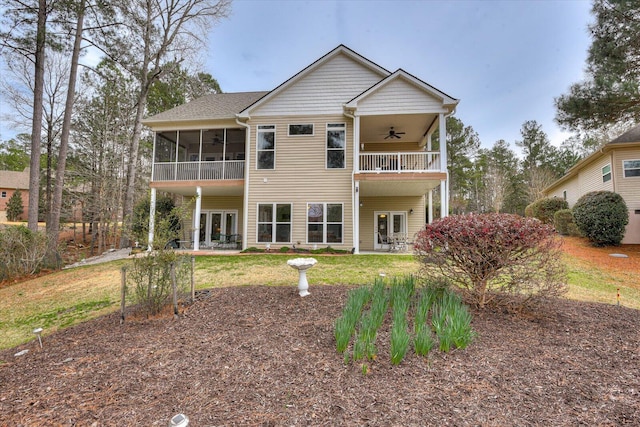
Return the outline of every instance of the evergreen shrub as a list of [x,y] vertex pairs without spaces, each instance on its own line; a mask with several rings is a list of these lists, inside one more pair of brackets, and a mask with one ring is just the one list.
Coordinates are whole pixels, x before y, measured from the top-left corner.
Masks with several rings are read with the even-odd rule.
[[571,233],[573,222],[573,215],[571,209],[562,209],[555,212],[554,217],[554,226],[557,232],[562,235],[571,235]]
[[554,224],[554,213],[560,210],[569,208],[567,201],[558,197],[551,198],[544,198],[536,201],[528,206],[530,215],[525,216],[536,218],[546,224]]
[[598,246],[619,245],[624,236],[625,228],[629,220],[628,209],[624,200],[619,194],[608,191],[595,191],[583,195],[577,202],[573,208],[573,213],[574,221],[579,230],[591,241],[594,246]]

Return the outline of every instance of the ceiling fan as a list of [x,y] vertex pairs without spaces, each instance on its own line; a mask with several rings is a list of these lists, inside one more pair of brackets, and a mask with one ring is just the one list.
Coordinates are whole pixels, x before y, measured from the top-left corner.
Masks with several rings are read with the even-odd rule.
[[395,131],[393,126],[391,126],[389,130],[388,135],[383,139],[395,138],[399,139],[402,137],[399,135],[403,135],[406,133],[404,132],[397,132]]

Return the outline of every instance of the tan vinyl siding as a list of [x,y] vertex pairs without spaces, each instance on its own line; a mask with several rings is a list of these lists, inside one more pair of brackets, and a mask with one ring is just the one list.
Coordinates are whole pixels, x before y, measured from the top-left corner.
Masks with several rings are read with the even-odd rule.
[[613,152],[613,166],[615,177],[615,181],[616,191],[624,198],[629,210],[629,222],[626,228],[623,244],[640,244],[640,214],[636,214],[636,211],[640,211],[640,177],[629,177],[625,178],[623,172],[623,164],[624,160],[636,160],[640,159],[640,148],[631,148],[627,149],[618,149]]
[[618,149],[613,152],[613,162],[612,166],[615,177],[615,189],[625,200],[629,208],[640,209],[640,177],[624,177],[623,168],[623,162],[626,160],[640,160],[640,148],[632,148],[630,149]]
[[611,157],[607,154],[592,163],[579,172],[579,178],[581,195],[593,191],[614,191],[613,184],[615,177],[613,177],[609,182],[603,182],[602,175],[602,168],[611,163]]
[[[413,242],[416,233],[422,229],[426,223],[425,196],[411,197],[374,197],[360,198],[360,239],[360,251],[369,251],[374,250],[375,222],[375,212],[382,211],[407,212],[407,234],[410,242]],[[414,210],[413,214],[409,214],[410,209]]]
[[[250,164],[248,210],[247,214],[248,224],[247,246],[265,246],[257,243],[256,215],[258,203],[292,203],[292,243],[300,242],[306,245],[307,217],[307,203],[319,202],[343,203],[343,245],[334,244],[330,246],[349,249],[353,247],[352,206],[352,151],[353,130],[352,121],[341,115],[319,117],[299,116],[272,118],[268,117],[252,118],[250,144],[251,149]],[[326,169],[326,127],[327,123],[346,123],[345,169]],[[275,170],[256,170],[256,130],[258,125],[276,125],[275,160]],[[314,136],[288,136],[288,125],[292,123],[314,123]]]
[[358,103],[358,111],[360,115],[375,114],[405,114],[443,111],[442,101],[420,90],[417,90],[415,86],[401,79],[397,79],[382,87]]
[[290,87],[286,88],[272,100],[267,102],[251,112],[252,117],[265,115],[270,116],[289,115],[293,112],[300,114],[337,114],[342,112],[342,105],[379,81],[383,77],[345,55],[339,55],[322,64],[311,73],[305,76]]

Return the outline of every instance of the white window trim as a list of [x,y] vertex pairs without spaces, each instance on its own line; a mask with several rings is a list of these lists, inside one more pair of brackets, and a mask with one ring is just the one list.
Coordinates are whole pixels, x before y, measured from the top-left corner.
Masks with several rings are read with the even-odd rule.
[[[315,127],[314,123],[291,123],[290,125],[289,123],[287,127],[288,131],[288,136],[293,137],[311,137],[315,135]],[[311,126],[312,133],[308,134],[291,134],[291,126]]]
[[628,162],[640,162],[640,159],[626,159],[628,160],[623,160],[622,168],[623,170],[623,177],[626,178],[640,178],[639,176],[627,176],[626,172],[628,171],[626,170],[635,170],[640,168],[625,168],[625,163]]
[[[330,244],[340,245],[344,244],[345,225],[344,216],[344,202],[308,202],[306,206],[306,244],[313,244],[332,245]],[[309,242],[309,227],[310,223],[308,214],[309,206],[309,205],[316,204],[323,205],[323,219],[322,223],[312,223],[315,224],[322,224],[323,228],[323,237],[322,242]],[[342,224],[342,234],[340,242],[327,242],[327,226],[332,224]],[[341,205],[341,222],[327,222],[327,204],[336,205]]]
[[[258,244],[289,244],[293,243],[291,239],[293,234],[293,214],[294,204],[291,202],[258,202],[256,205],[256,231],[255,242]],[[261,222],[259,219],[259,213],[260,205],[272,205],[272,219],[271,223],[272,227],[272,234],[270,242],[259,241],[259,224],[269,224],[266,222]],[[276,228],[278,224],[289,224],[290,228],[290,234],[289,232],[290,240],[287,242],[282,242],[276,241]],[[276,214],[277,205],[290,205],[290,222],[278,222]]]
[[[276,152],[277,140],[276,125],[271,124],[269,125],[257,125],[256,130],[256,170],[276,170]],[[259,139],[259,133],[266,133],[271,131],[274,135],[274,147],[272,150],[258,149]],[[273,161],[273,168],[259,168],[259,152],[267,152],[269,151],[273,151],[274,160]]]
[[[343,170],[347,168],[347,125],[344,121],[339,123],[327,123],[325,133],[325,170]],[[336,130],[343,130],[345,135],[345,147],[341,149],[330,149],[328,146],[328,135],[329,129]],[[344,166],[341,168],[333,168],[329,167],[328,162],[328,151],[342,151],[344,156]]]
[[[612,180],[612,174],[611,163],[604,165],[601,169],[602,180],[604,184],[605,183],[608,182]],[[609,167],[609,171],[605,173],[605,168]],[[608,179],[605,179],[605,178],[608,174]]]

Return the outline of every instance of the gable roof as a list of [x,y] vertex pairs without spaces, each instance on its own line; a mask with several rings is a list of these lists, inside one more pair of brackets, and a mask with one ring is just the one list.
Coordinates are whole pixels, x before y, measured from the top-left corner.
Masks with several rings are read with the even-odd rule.
[[581,169],[607,153],[617,148],[623,148],[632,145],[640,146],[640,125],[637,125],[621,135],[600,147],[598,150],[581,160],[572,167],[560,178],[543,190],[546,192],[575,176]]
[[635,142],[640,142],[640,125],[637,125],[621,135],[609,142],[608,144],[626,143]]
[[248,92],[228,93],[212,94],[204,96],[161,113],[155,115],[143,120],[143,124],[154,124],[164,122],[205,120],[210,119],[235,119],[236,115],[247,106],[250,105],[269,92]]
[[345,55],[350,58],[380,75],[381,78],[388,76],[390,72],[384,68],[366,58],[342,44],[340,45],[305,68],[253,103],[241,111],[239,117],[248,117],[251,110],[256,108],[272,99],[280,93],[314,71],[322,65],[339,55]]
[[393,81],[399,79],[405,80],[420,89],[441,100],[445,106],[451,106],[452,110],[460,101],[439,90],[420,79],[400,68],[363,92],[352,99],[345,104],[345,108],[355,108],[358,102],[379,90]]
[[25,168],[23,172],[0,170],[0,188],[9,189],[29,190],[29,182],[30,168]]

